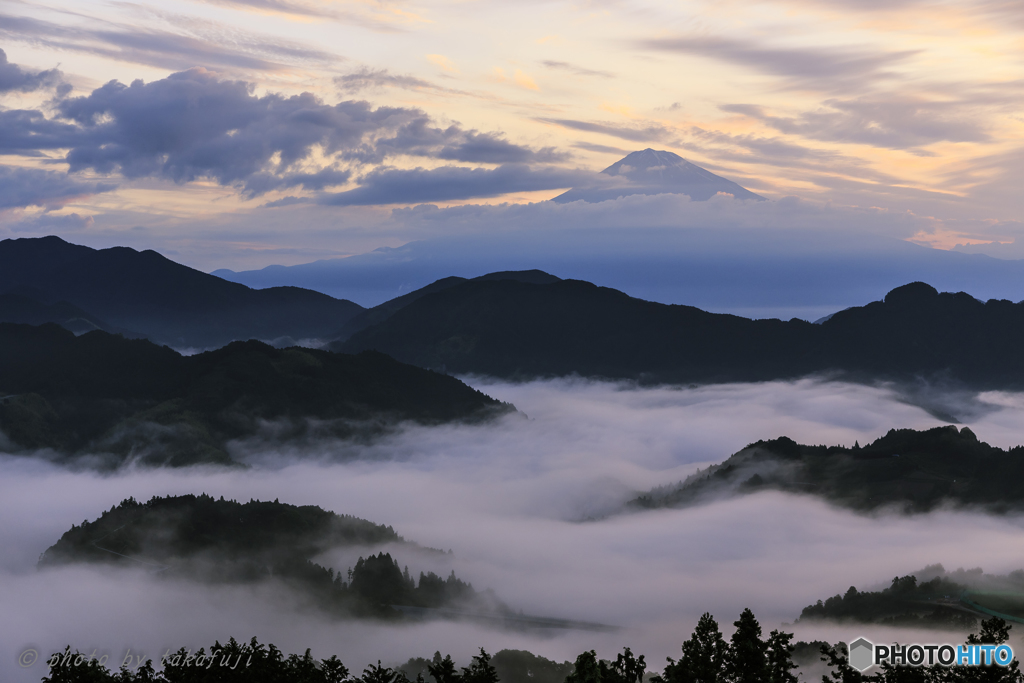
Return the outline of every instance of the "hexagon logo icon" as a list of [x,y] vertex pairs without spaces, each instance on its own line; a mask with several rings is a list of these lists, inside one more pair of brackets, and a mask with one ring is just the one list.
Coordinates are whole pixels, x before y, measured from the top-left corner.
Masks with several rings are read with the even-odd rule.
[[874,644],[862,637],[849,644],[849,662],[850,666],[858,671],[862,672],[873,665],[874,653]]

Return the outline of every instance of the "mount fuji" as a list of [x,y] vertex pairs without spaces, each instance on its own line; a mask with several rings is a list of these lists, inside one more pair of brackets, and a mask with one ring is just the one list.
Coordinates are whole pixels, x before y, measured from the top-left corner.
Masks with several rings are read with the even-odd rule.
[[636,194],[649,195],[670,193],[688,195],[693,201],[705,201],[719,193],[729,194],[738,199],[751,199],[762,201],[766,199],[732,181],[712,173],[671,152],[648,149],[631,153],[619,161],[600,172],[614,179],[610,188],[606,183],[590,188],[573,188],[551,200],[556,202],[565,203],[580,200],[594,203]]

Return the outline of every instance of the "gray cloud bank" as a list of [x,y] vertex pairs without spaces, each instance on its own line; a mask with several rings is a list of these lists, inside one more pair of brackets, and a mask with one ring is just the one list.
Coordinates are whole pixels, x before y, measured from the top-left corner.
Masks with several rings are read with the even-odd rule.
[[[357,177],[353,170],[403,155],[458,163],[499,165],[493,170],[462,166],[410,171],[379,169],[362,174],[360,187],[350,193],[326,195],[325,203],[346,204],[413,202],[494,195],[505,192],[566,187],[580,176],[542,166],[567,159],[553,148],[534,149],[512,143],[499,134],[463,129],[458,123],[440,127],[422,110],[398,107],[374,107],[366,101],[347,100],[331,105],[308,93],[287,97],[277,94],[255,95],[252,83],[224,79],[215,73],[198,67],[147,83],[137,80],[127,85],[114,80],[86,95],[56,101],[56,116],[48,117],[38,110],[5,110],[0,113],[0,152],[33,156],[64,149],[70,172],[89,171],[132,179],[158,178],[181,183],[207,178],[236,187],[251,198],[273,190],[297,187],[318,192]],[[19,204],[13,195],[8,205],[30,206],[31,196]],[[312,160],[319,151],[327,158],[324,166]]]
[[33,72],[8,61],[6,53],[0,48],[0,93],[13,92],[30,92],[44,88],[53,87],[63,86],[63,75],[59,70],[55,69]]
[[[33,646],[47,653],[68,643],[122,657],[127,647],[156,657],[169,647],[195,647],[233,635],[273,642],[288,652],[311,647],[316,657],[336,653],[353,669],[374,661],[396,662],[441,650],[465,661],[477,646],[523,648],[562,661],[593,647],[606,657],[628,644],[657,666],[677,649],[702,612],[710,609],[726,625],[749,605],[769,628],[794,619],[804,605],[854,586],[869,587],[935,562],[1002,573],[1018,568],[1021,519],[944,511],[912,518],[859,516],[804,498],[767,493],[684,511],[658,511],[581,524],[579,518],[617,504],[637,489],[680,478],[698,466],[721,459],[754,439],[786,433],[801,442],[844,443],[875,438],[893,426],[930,427],[938,422],[888,389],[808,381],[675,389],[637,389],[629,385],[552,381],[517,385],[475,382],[480,389],[515,403],[531,417],[484,427],[415,428],[367,448],[330,442],[292,452],[235,444],[257,466],[245,472],[216,470],[136,471],[109,476],[61,470],[33,460],[0,458],[0,543],[5,549],[0,570],[4,681],[38,680],[42,670],[20,671],[13,661],[22,647]],[[37,573],[31,569],[39,553],[67,528],[123,499],[202,491],[243,500],[255,498],[316,505],[391,525],[408,539],[455,552],[451,567],[478,588],[493,587],[508,604],[530,613],[614,623],[620,631],[539,633],[490,630],[468,623],[433,622],[399,627],[323,620],[288,602],[286,593],[169,582],[134,573],[72,568]],[[988,407],[969,423],[981,438],[1002,446],[1016,445],[1024,420],[1024,398],[1014,393],[981,396]],[[849,638],[846,627],[800,626],[797,637]],[[416,568],[419,557],[399,554],[399,561]],[[872,628],[870,635],[884,640],[894,632]]]

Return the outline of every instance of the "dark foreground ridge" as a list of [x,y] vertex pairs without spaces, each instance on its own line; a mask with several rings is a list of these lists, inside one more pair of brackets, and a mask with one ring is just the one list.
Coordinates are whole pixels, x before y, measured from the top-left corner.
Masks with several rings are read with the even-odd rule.
[[[327,338],[349,319],[364,309],[357,304],[298,287],[279,287],[257,290],[178,264],[151,250],[140,252],[125,246],[99,250],[66,242],[55,236],[39,238],[0,240],[0,322],[42,323],[71,321],[70,330],[101,329],[112,332],[127,332],[177,347],[213,348],[234,340],[255,338],[269,341],[284,337],[295,339]],[[4,300],[2,295],[17,296],[20,301]]]
[[920,431],[909,429],[892,430],[867,446],[812,446],[799,444],[786,437],[752,443],[723,462],[696,473],[674,486],[658,488],[630,502],[633,508],[682,507],[703,503],[718,498],[771,490],[814,495],[836,505],[866,511],[890,506],[909,512],[925,512],[944,505],[974,506],[998,513],[1024,508],[1024,445],[1004,450],[979,441],[971,429],[949,426]]
[[800,320],[752,320],[731,315],[709,313],[690,306],[660,304],[633,298],[621,292],[580,281],[566,280],[543,284],[508,280],[481,280],[460,283],[419,297],[334,348],[351,353],[373,348],[405,362],[425,367],[519,379],[573,375],[663,383],[761,381],[827,373],[855,381],[928,379],[983,388],[1024,388],[1024,359],[1017,340],[1024,338],[1024,304],[995,299],[983,303],[964,293],[941,293],[924,283],[914,283],[892,290],[883,301],[841,311],[819,325]]
[[[232,464],[225,447],[229,440],[258,435],[267,440],[323,436],[349,437],[379,434],[402,420],[431,424],[459,420],[479,420],[515,409],[471,388],[455,378],[407,365],[375,352],[347,355],[300,348],[277,349],[257,341],[236,342],[218,350],[185,357],[166,347],[96,331],[78,336],[54,324],[39,326],[0,324],[0,431],[21,450],[54,449],[59,459],[88,453],[101,459],[99,463],[114,467],[129,460],[152,464],[184,465],[207,462]],[[262,433],[273,423],[274,433]]]
[[40,556],[40,568],[76,563],[103,563],[145,570],[163,577],[236,584],[274,581],[298,593],[321,610],[339,616],[357,616],[401,620],[404,614],[393,606],[476,608],[482,610],[506,609],[489,593],[479,593],[452,573],[446,580],[432,572],[420,573],[418,582],[389,553],[367,554],[345,572],[323,567],[311,560],[329,550],[346,547],[373,548],[387,543],[414,551],[444,554],[408,543],[390,527],[310,506],[296,506],[282,503],[253,501],[244,504],[205,496],[188,495],[164,498],[155,497],[145,504],[129,499],[103,513],[97,520],[74,526]]

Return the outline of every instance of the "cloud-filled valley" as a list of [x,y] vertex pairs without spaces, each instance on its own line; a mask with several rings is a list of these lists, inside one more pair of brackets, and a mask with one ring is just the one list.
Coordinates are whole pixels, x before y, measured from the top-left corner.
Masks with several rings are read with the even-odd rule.
[[[681,388],[649,388],[574,380],[510,384],[471,379],[472,385],[499,399],[512,402],[524,413],[490,425],[413,427],[365,446],[333,440],[289,450],[236,441],[232,453],[253,465],[246,472],[203,468],[130,470],[108,475],[70,471],[24,457],[4,456],[0,483],[2,527],[4,639],[11,650],[32,645],[47,653],[69,643],[121,655],[127,647],[155,656],[184,645],[195,647],[217,638],[257,636],[291,652],[313,647],[315,657],[337,654],[354,669],[378,658],[392,663],[442,650],[465,662],[475,647],[527,649],[560,662],[592,647],[609,657],[626,644],[655,663],[676,652],[702,612],[711,611],[726,625],[750,606],[767,628],[794,620],[804,606],[854,585],[865,590],[932,563],[1004,573],[1020,567],[1015,549],[1023,524],[1017,517],[942,510],[921,516],[855,515],[810,498],[763,493],[686,510],[661,510],[593,520],[639,490],[680,480],[698,467],[721,460],[753,440],[786,434],[805,443],[864,443],[895,427],[925,428],[942,424],[893,390],[810,380]],[[390,525],[408,540],[455,553],[437,560],[389,546],[401,564],[442,572],[450,570],[525,613],[618,625],[617,631],[507,631],[445,621],[397,626],[326,620],[306,610],[287,593],[263,588],[211,587],[160,579],[140,573],[80,568],[33,570],[37,556],[75,522],[95,516],[124,498],[201,492],[245,501],[252,498],[313,505]],[[967,396],[970,429],[994,445],[1015,447],[1024,414],[1024,401],[1016,393]],[[848,628],[796,625],[797,638],[846,639]],[[322,559],[340,565],[354,560],[350,551]],[[24,672],[5,668],[5,680],[27,680]]]

